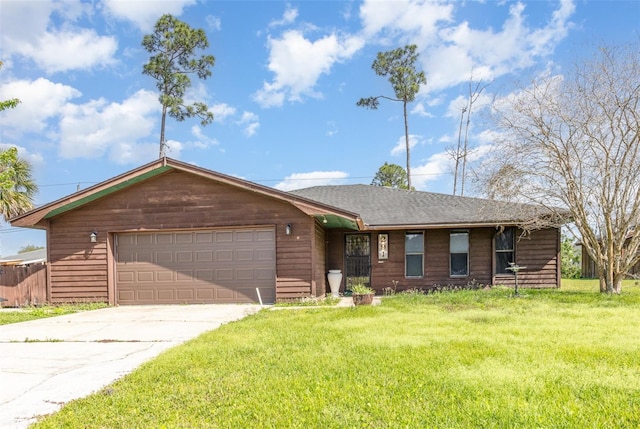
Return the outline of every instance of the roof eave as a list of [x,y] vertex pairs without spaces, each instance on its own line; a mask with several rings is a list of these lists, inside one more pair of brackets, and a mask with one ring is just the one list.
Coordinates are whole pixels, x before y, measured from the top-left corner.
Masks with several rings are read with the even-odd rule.
[[450,229],[485,228],[489,227],[493,228],[501,226],[517,226],[523,223],[521,221],[487,221],[482,222],[436,223],[406,224],[365,224],[365,228],[368,230],[416,230],[439,229]]

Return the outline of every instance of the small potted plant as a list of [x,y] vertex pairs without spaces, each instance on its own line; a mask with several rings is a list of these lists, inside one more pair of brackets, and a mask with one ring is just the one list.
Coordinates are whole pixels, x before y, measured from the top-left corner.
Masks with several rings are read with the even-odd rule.
[[352,293],[352,297],[354,305],[368,305],[372,304],[375,295],[375,291],[371,288],[362,284],[354,284],[351,288]]

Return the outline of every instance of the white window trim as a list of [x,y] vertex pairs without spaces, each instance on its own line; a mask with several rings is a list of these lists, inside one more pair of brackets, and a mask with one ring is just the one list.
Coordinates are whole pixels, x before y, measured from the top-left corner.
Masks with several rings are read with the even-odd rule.
[[[425,262],[424,258],[425,252],[425,244],[424,246],[425,235],[424,231],[405,231],[405,254],[404,258],[405,278],[416,279],[420,278],[424,278],[425,272]],[[413,275],[407,275],[407,255],[421,255],[422,264],[421,265],[421,274],[417,276]],[[422,251],[419,253],[407,253],[406,245],[406,241],[407,235],[422,235]]]
[[[450,235],[449,258],[449,276],[452,278],[465,278],[470,276],[470,230],[450,230]],[[466,256],[467,254],[466,263],[466,274],[452,274],[451,259],[452,252],[451,251],[451,235],[457,233],[466,233],[467,237],[467,247]],[[454,254],[462,254],[460,251]]]

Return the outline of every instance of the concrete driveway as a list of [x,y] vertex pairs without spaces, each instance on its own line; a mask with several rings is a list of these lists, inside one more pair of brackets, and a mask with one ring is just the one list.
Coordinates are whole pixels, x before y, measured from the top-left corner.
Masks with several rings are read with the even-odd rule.
[[162,352],[223,324],[240,319],[259,310],[258,305],[192,305],[188,306],[137,306],[115,307],[20,323],[0,326],[0,428],[25,428],[39,416],[53,413],[68,401],[88,395],[130,372],[143,363],[157,356]]

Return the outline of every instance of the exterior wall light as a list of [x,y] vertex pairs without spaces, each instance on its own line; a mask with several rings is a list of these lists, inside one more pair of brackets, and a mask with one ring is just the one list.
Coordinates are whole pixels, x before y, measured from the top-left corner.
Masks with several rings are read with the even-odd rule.
[[292,226],[291,224],[287,224],[285,228],[285,234],[287,235],[291,235],[292,230]]
[[96,243],[97,241],[97,237],[98,235],[96,231],[92,231],[90,234],[90,242],[92,243]]

